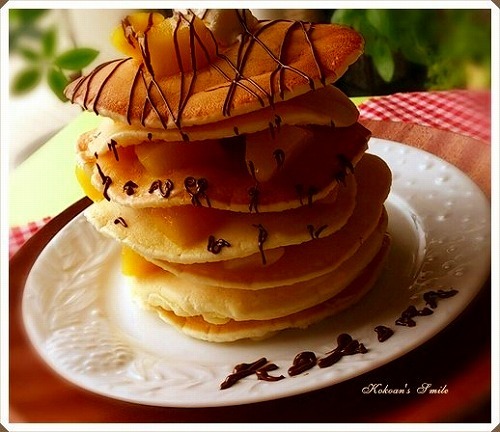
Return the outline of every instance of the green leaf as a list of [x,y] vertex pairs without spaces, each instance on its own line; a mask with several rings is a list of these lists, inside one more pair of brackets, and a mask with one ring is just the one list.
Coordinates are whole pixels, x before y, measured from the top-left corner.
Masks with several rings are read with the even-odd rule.
[[55,27],[48,29],[42,34],[42,45],[43,53],[46,58],[51,58],[54,56],[56,49],[57,35],[57,31]]
[[394,70],[395,66],[394,59],[389,46],[387,42],[382,39],[377,39],[373,41],[371,52],[371,55],[373,60],[374,66],[377,71],[382,79],[386,82],[390,82],[394,74]]
[[366,17],[369,23],[380,33],[387,36],[390,29],[390,20],[388,20],[387,11],[379,9],[370,9],[366,11]]
[[356,9],[337,9],[333,14],[331,18],[331,22],[334,23],[346,25],[351,27],[359,31],[359,22],[364,16],[364,11]]
[[49,11],[46,9],[11,9],[9,12],[9,20],[12,20],[30,24],[36,21],[45,15]]
[[40,81],[42,77],[42,72],[41,68],[37,67],[29,67],[22,70],[14,76],[11,86],[11,91],[17,95],[26,93],[36,87]]
[[35,62],[40,59],[40,54],[30,48],[24,47],[19,47],[17,51],[24,59],[31,62]]
[[61,54],[55,59],[54,64],[62,69],[78,71],[82,69],[89,64],[96,58],[99,53],[98,51],[93,49],[87,48],[77,48],[65,52]]
[[65,87],[69,84],[69,80],[60,69],[52,67],[48,72],[47,78],[48,84],[51,89],[56,96],[63,102],[67,101],[66,95],[65,97],[64,92]]

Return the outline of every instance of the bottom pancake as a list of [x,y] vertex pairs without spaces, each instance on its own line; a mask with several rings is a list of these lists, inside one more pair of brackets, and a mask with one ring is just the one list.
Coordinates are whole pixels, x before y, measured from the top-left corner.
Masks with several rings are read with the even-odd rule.
[[291,328],[305,328],[325,318],[336,314],[346,309],[361,299],[374,285],[382,269],[390,247],[390,238],[386,234],[381,248],[375,257],[354,281],[338,294],[320,304],[283,317],[267,320],[255,320],[239,321],[231,320],[222,324],[213,324],[205,321],[201,315],[188,317],[177,315],[160,307],[151,307],[151,309],[156,310],[161,319],[188,335],[195,338],[212,342],[230,342],[242,339],[259,339],[270,336],[279,331]]

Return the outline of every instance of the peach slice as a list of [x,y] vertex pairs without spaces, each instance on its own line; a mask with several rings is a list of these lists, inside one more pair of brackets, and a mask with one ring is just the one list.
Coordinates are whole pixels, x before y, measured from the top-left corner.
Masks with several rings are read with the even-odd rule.
[[127,246],[123,246],[121,252],[121,265],[122,273],[127,276],[145,276],[154,272],[158,271],[162,271],[159,267],[148,261],[140,255]]
[[207,207],[197,207],[190,205],[178,206],[152,211],[160,211],[163,219],[163,226],[168,233],[167,235],[170,240],[180,246],[188,248],[194,245],[206,242],[208,247],[209,237],[217,235],[216,231],[219,226],[227,221],[227,212]]
[[[148,173],[157,176],[164,174],[177,169],[211,167],[234,167],[243,162],[243,157],[239,155],[236,143],[232,143],[225,146],[220,140],[205,140],[207,141],[189,142],[165,142],[161,141],[153,142],[146,142],[135,146],[135,152],[137,157]],[[240,156],[241,161],[237,160]]]
[[210,31],[201,19],[192,14],[185,15],[178,13],[170,18],[164,18],[160,13],[146,13],[142,12],[128,16],[123,20],[122,25],[113,32],[112,39],[114,45],[125,54],[143,62],[150,73],[156,77],[172,76],[178,73],[202,69],[208,65],[216,56],[216,46]]
[[296,156],[300,152],[304,145],[310,143],[313,133],[304,128],[292,126],[284,126],[272,132],[268,130],[253,134],[248,134],[246,142],[246,154],[245,156],[249,173],[259,182],[266,182],[276,175],[281,169],[291,165]]
[[92,184],[89,176],[83,167],[76,165],[75,170],[75,174],[78,181],[85,195],[95,202],[100,201],[104,198],[102,192],[95,188]]

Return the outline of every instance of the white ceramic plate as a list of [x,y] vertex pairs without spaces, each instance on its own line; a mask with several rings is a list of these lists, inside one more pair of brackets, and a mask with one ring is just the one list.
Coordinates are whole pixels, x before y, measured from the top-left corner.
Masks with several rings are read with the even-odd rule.
[[[191,407],[232,405],[275,399],[329,386],[354,377],[385,364],[419,346],[441,330],[460,314],[481,289],[490,269],[490,211],[488,202],[478,187],[464,174],[448,163],[430,154],[408,146],[380,139],[370,139],[370,151],[386,160],[393,172],[393,187],[387,202],[393,244],[387,265],[375,288],[358,304],[340,315],[305,330],[285,331],[265,341],[245,341],[228,344],[214,344],[191,339],[166,325],[154,314],[140,310],[132,301],[124,279],[120,273],[119,245],[100,235],[80,215],[66,225],[40,254],[28,277],[23,298],[23,316],[30,339],[40,354],[53,369],[70,381],[91,391],[114,398],[139,403],[163,406]],[[346,332],[367,346],[368,354],[345,357],[332,367],[321,369],[316,367],[303,374],[276,382],[257,381],[255,375],[245,378],[229,389],[220,390],[219,385],[237,363],[254,361],[263,356],[280,367],[274,374],[285,374],[297,352],[309,350],[321,356],[335,347],[338,334]],[[457,296],[440,300],[433,315],[416,318],[416,327],[395,326],[395,321],[410,304],[420,309],[426,306],[422,296],[427,290],[459,290]],[[373,328],[379,325],[390,326],[396,333],[387,341],[380,343]]]

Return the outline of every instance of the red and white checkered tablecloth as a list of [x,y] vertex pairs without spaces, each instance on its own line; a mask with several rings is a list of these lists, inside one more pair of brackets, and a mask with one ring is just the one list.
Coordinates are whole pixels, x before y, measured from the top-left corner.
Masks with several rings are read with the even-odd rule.
[[[491,113],[490,92],[482,91],[454,90],[450,91],[398,93],[392,95],[370,98],[359,106],[360,117],[364,119],[408,122],[465,135],[489,143],[491,139]],[[49,221],[52,217],[48,216],[42,220],[31,222],[25,226],[10,228],[9,254],[11,258],[22,246],[25,242]]]
[[9,258],[11,258],[22,246],[25,242],[47,223],[51,220],[51,217],[46,217],[41,220],[30,222],[26,225],[22,226],[15,226],[10,228],[9,237]]
[[451,91],[419,92],[401,93],[370,99],[359,106],[361,118],[375,120],[408,122],[465,135],[489,143],[491,139],[491,99],[490,92],[481,91],[453,90]]

